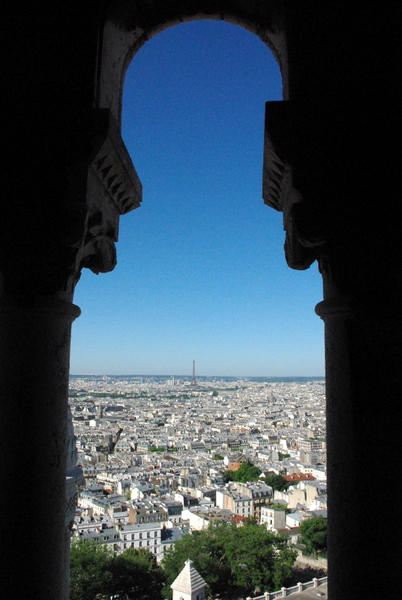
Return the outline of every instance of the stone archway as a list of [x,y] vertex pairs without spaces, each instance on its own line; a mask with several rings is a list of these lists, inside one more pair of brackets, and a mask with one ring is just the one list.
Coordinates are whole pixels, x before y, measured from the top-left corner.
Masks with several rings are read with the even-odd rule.
[[280,2],[263,3],[253,6],[244,1],[238,2],[234,5],[220,6],[220,2],[204,2],[200,0],[191,0],[177,5],[173,3],[150,2],[140,6],[126,2],[112,2],[104,24],[98,60],[98,82],[96,90],[96,103],[99,108],[108,108],[116,121],[120,123],[122,90],[126,70],[133,57],[143,44],[163,30],[179,23],[203,19],[221,20],[241,26],[255,34],[270,48],[278,62],[283,77],[283,98],[288,99],[288,76],[287,49],[285,35],[285,20],[283,7]]
[[[399,76],[399,3],[364,8],[306,0],[183,0],[167,3],[160,0],[105,0],[101,2],[45,2],[21,8],[17,5],[7,21],[9,59],[3,65],[10,105],[5,114],[12,125],[6,143],[3,218],[4,225],[0,242],[1,310],[0,365],[1,369],[0,442],[3,460],[2,471],[7,493],[2,494],[2,515],[10,515],[10,504],[16,518],[1,520],[2,545],[8,549],[4,558],[2,589],[5,595],[46,600],[66,600],[64,541],[66,431],[70,327],[79,310],[71,304],[74,286],[83,266],[104,273],[114,267],[114,242],[119,216],[139,203],[142,188],[121,140],[119,128],[121,90],[125,69],[137,45],[166,26],[198,16],[224,18],[247,27],[267,41],[281,64],[287,101],[267,109],[266,128],[265,192],[268,203],[285,211],[288,233],[287,256],[290,264],[298,269],[317,258],[324,277],[324,302],[317,308],[326,324],[329,495],[330,505],[329,593],[332,600],[353,600],[357,591],[363,599],[378,593],[393,595],[399,566],[399,504],[392,459],[401,451],[400,418],[402,340],[399,212],[399,192],[396,126],[401,112],[391,93]],[[387,484],[386,527],[373,523],[374,501],[363,485],[379,473]]]

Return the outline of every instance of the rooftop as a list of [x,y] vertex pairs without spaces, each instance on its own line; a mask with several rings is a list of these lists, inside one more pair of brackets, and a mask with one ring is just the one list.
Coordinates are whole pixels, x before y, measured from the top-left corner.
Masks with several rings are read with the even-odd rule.
[[206,583],[193,566],[193,562],[189,559],[187,559],[184,566],[182,570],[178,576],[170,586],[174,590],[176,590],[184,593],[189,594],[197,590],[205,588],[207,584]]

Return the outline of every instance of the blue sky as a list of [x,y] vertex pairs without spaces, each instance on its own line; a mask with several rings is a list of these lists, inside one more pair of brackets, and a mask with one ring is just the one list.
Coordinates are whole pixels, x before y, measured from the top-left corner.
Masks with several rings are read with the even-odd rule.
[[123,105],[123,137],[144,188],[142,207],[122,217],[117,247],[118,263],[114,272],[97,276],[85,269],[74,297],[83,314],[73,325],[71,374],[160,374],[191,375],[193,358],[199,375],[256,376],[320,376],[324,374],[323,324],[313,310],[322,297],[322,285],[316,262],[309,270],[300,272],[289,269],[284,259],[282,215],[262,203],[262,171],[264,102],[281,99],[280,71],[269,49],[253,34],[235,25],[214,21],[198,21],[169,28],[148,41],[134,58],[127,72]]

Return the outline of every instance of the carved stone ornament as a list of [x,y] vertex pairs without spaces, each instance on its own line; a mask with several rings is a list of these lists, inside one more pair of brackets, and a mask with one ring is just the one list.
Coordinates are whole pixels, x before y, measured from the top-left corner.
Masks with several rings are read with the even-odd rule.
[[263,194],[264,202],[269,206],[285,214],[289,208],[288,204],[289,194],[292,188],[292,174],[290,165],[288,165],[275,139],[275,131],[271,131],[270,125],[272,121],[276,122],[283,119],[283,102],[268,102],[266,106],[264,148],[263,177]]
[[85,223],[85,236],[79,243],[74,270],[74,276],[75,282],[79,279],[81,268],[88,268],[97,274],[112,271],[116,264],[116,254],[115,243],[118,239],[119,220],[120,216],[140,206],[142,195],[142,186],[120,134],[120,130],[107,109],[99,109],[96,113],[91,144],[91,154],[84,173],[86,180]]
[[266,103],[265,124],[263,177],[263,196],[265,204],[283,213],[284,230],[286,231],[285,249],[286,261],[291,268],[301,270],[306,269],[318,258],[314,248],[323,244],[323,240],[309,229],[314,228],[306,225],[307,220],[303,216],[307,204],[300,192],[293,187],[293,171],[287,156],[287,139],[291,134],[292,127],[289,121],[290,106],[288,102],[279,102],[275,101]]
[[111,238],[106,235],[98,235],[85,245],[82,250],[80,266],[81,268],[85,267],[90,269],[96,274],[109,272],[115,268],[117,262],[116,255],[116,250],[114,242]]
[[121,136],[120,130],[108,109],[99,109],[94,129],[93,148],[93,154],[89,169],[95,174],[99,184],[105,191],[108,199],[115,207],[120,216],[136,208],[140,205],[142,197],[142,187],[139,179]]

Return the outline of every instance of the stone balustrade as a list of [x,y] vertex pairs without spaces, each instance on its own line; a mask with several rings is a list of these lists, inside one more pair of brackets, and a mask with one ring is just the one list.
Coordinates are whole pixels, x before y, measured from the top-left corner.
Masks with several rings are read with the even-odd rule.
[[322,585],[327,583],[327,576],[322,578],[313,578],[312,581],[304,583],[299,583],[294,586],[286,588],[287,587],[282,587],[281,590],[276,591],[272,592],[266,592],[262,595],[254,598],[247,597],[247,600],[275,600],[279,598],[283,598],[291,595],[295,593],[300,593],[308,589],[312,588],[316,588]]

